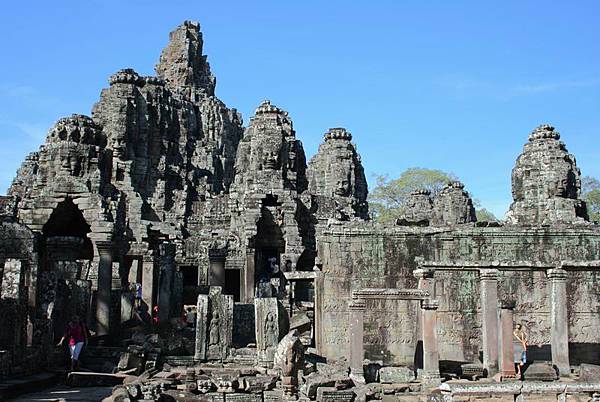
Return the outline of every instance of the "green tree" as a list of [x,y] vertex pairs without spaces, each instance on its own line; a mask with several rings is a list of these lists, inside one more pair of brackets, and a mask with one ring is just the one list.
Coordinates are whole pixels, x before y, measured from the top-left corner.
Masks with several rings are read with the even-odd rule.
[[483,207],[482,206],[480,200],[474,198],[473,203],[475,208],[476,216],[478,222],[494,222],[498,221],[497,217],[490,211]]
[[[447,183],[458,179],[454,174],[441,171],[423,168],[409,168],[402,173],[397,179],[391,179],[387,176],[376,176],[376,185],[369,195],[369,206],[374,215],[376,221],[384,223],[392,223],[402,215],[404,203],[408,195],[413,191],[420,189],[426,189],[431,191],[432,197],[435,197]],[[476,208],[476,216],[479,221],[496,221],[497,219],[491,212],[481,206],[479,200],[474,200],[474,204]]]
[[388,223],[393,222],[402,214],[403,205],[407,196],[413,191],[420,189],[429,189],[434,197],[448,182],[458,179],[455,175],[438,170],[427,169],[423,168],[409,168],[402,173],[398,179],[391,179],[387,176],[376,176],[376,186],[369,195],[369,206],[375,217],[378,222]]
[[582,197],[586,202],[588,213],[589,219],[592,221],[600,221],[600,181],[594,177],[586,176],[582,180]]

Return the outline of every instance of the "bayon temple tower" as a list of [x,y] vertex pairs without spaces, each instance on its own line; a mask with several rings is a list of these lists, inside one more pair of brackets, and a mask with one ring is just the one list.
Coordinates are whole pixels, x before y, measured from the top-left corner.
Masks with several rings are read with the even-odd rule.
[[[413,192],[395,226],[370,221],[366,175],[354,142],[368,141],[369,133],[351,133],[343,128],[326,128],[318,153],[308,160],[287,111],[265,99],[244,126],[241,114],[216,97],[216,79],[203,52],[203,37],[198,23],[186,21],[172,32],[156,66],[156,76],[142,76],[128,68],[113,73],[89,116],[73,115],[59,119],[49,130],[44,144],[24,160],[6,196],[0,197],[0,268],[1,288],[0,375],[28,373],[34,361],[39,368],[56,364],[57,354],[53,347],[72,315],[79,315],[92,331],[90,352],[121,347],[121,360],[113,371],[136,369],[137,374],[169,365],[186,367],[180,381],[192,395],[242,395],[237,400],[313,399],[343,401],[366,397],[368,383],[421,381],[424,390],[462,372],[478,376],[516,376],[511,356],[513,323],[522,323],[529,337],[531,362],[554,368],[556,377],[570,377],[581,364],[600,364],[600,281],[600,227],[589,221],[580,195],[581,173],[556,128],[542,124],[530,133],[512,171],[513,205],[502,223],[477,222],[472,201],[462,182],[451,182],[434,198],[426,189]],[[138,381],[139,399],[129,387],[130,399],[155,400],[169,388],[147,379]],[[240,366],[263,368],[276,377],[271,383],[263,378],[264,370],[240,375]],[[196,318],[192,326],[182,329],[180,317],[190,308]],[[215,375],[203,365],[222,368],[226,374]]]

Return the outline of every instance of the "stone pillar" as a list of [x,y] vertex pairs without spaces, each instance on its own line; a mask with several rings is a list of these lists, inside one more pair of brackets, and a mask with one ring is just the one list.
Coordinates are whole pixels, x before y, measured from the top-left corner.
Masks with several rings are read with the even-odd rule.
[[564,269],[557,268],[548,270],[548,277],[550,281],[550,299],[551,307],[550,311],[551,329],[551,341],[552,363],[558,368],[560,376],[570,376],[570,369],[568,343],[568,330],[567,291],[566,287],[567,273]]
[[282,336],[286,332],[283,328],[284,319],[287,319],[287,313],[284,318],[280,316],[281,309],[279,307],[279,302],[277,298],[256,298],[254,302],[255,310],[255,325],[256,347],[258,353],[259,363],[261,366],[271,368],[273,364],[273,360],[276,349]]
[[364,331],[364,313],[366,309],[366,304],[364,300],[354,299],[349,303],[350,317],[350,378],[356,383],[366,383],[364,376],[363,360],[364,358],[364,345],[363,341]]
[[[431,297],[433,297],[434,271],[430,269],[420,268],[413,270],[413,275],[418,281],[418,289],[429,292]],[[423,319],[422,309],[418,305],[417,310],[415,327],[416,327],[417,350],[415,354],[415,368],[423,368],[422,361],[418,359],[422,357],[419,353],[419,348],[422,349],[423,337],[422,339],[423,329],[422,325]]]
[[241,300],[247,303],[252,303],[254,298],[255,286],[255,250],[250,248],[246,249],[246,264],[245,268],[244,273],[241,296]]
[[428,291],[433,298],[434,270],[426,268],[420,268],[413,271],[413,276],[418,279],[418,289]]
[[154,293],[155,261],[155,257],[151,255],[144,255],[143,259],[142,276],[142,300],[147,307],[149,315],[152,315],[152,310],[154,306]]
[[1,255],[0,258],[0,290],[3,282],[4,269],[6,260]]
[[121,313],[120,322],[123,323],[131,319],[132,320],[134,307],[133,302],[133,293],[128,289],[121,289]]
[[421,300],[422,326],[423,352],[423,370],[422,379],[425,384],[430,385],[438,385],[441,383],[439,367],[439,358],[437,334],[437,311],[439,304],[437,300],[429,299]]
[[9,299],[20,300],[23,295],[21,290],[23,286],[23,278],[24,280],[22,261],[15,259],[9,259],[5,261],[0,295],[4,299]]
[[170,319],[172,291],[173,285],[173,277],[175,269],[175,261],[174,257],[175,253],[175,244],[164,242],[159,246],[160,252],[160,267],[158,303],[159,308],[158,312],[159,322],[166,322]]
[[107,336],[110,332],[110,318],[111,302],[112,280],[112,275],[113,243],[110,241],[96,241],[95,243],[99,254],[98,275],[97,281],[98,285],[96,301],[96,312],[97,336]]
[[514,360],[513,325],[514,327],[513,316],[513,311],[515,307],[515,301],[511,300],[505,300],[500,303],[500,365],[499,372],[502,379],[507,378],[515,378],[516,374]]
[[207,332],[208,320],[209,300],[209,296],[204,294],[199,294],[197,300],[197,308],[196,312],[197,316],[196,328],[195,351],[195,355],[194,357],[196,361],[206,361],[207,355]]
[[487,372],[489,378],[498,372],[498,300],[497,283],[498,269],[481,269],[480,274],[481,314],[483,342],[483,365]]
[[140,282],[141,272],[143,265],[142,261],[137,257],[132,260],[131,266],[129,270],[128,279],[129,284],[141,283]]
[[314,320],[315,346],[318,354],[322,354],[323,350],[324,337],[323,330],[323,298],[324,276],[321,272],[316,272],[314,283]]

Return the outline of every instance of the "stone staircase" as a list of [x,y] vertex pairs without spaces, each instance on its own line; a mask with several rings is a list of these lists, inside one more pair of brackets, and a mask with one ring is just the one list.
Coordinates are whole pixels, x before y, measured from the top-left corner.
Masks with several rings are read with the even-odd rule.
[[112,373],[118,364],[121,353],[127,351],[123,348],[119,347],[93,346],[84,347],[81,357],[81,363],[82,369],[100,373]]

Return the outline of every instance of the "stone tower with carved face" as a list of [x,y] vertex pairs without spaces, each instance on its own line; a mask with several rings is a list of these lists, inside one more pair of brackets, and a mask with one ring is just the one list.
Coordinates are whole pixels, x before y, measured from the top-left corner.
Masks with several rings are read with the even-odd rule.
[[575,157],[567,151],[565,144],[560,139],[560,135],[551,125],[540,125],[529,136],[529,140],[525,145],[522,153],[518,158],[512,172],[512,194],[514,200],[507,215],[507,223],[530,225],[569,224],[584,223],[588,220],[585,204],[580,198],[580,190],[581,186],[580,171],[576,164]]

